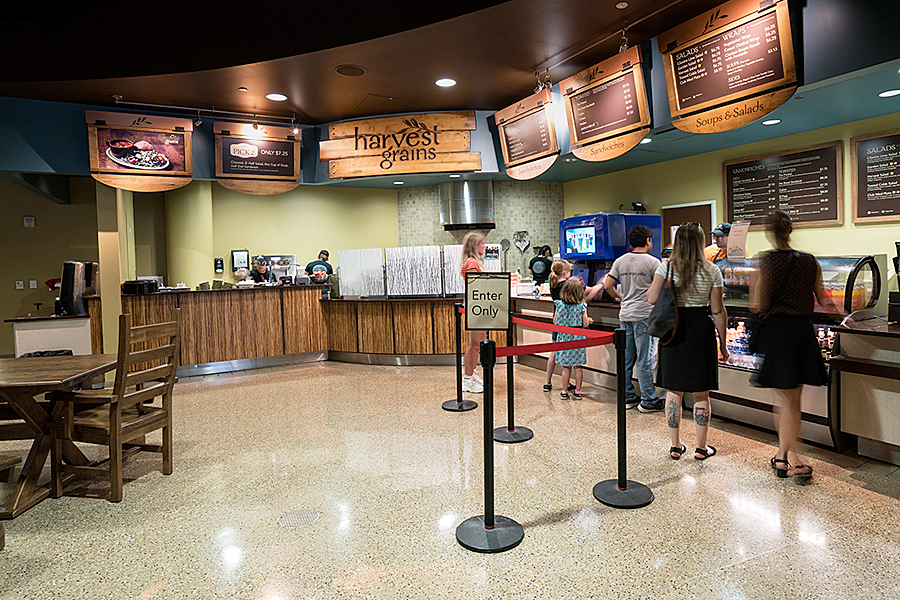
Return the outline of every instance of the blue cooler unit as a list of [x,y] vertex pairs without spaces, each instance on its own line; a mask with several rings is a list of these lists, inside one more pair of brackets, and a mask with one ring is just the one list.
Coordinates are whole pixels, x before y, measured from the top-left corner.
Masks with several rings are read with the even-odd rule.
[[628,242],[628,233],[634,225],[645,225],[651,229],[653,245],[650,253],[660,259],[662,234],[661,215],[612,213],[583,215],[562,219],[559,224],[559,242],[561,259],[574,263],[573,275],[580,277],[589,285],[594,285],[606,275],[615,259],[633,249]]

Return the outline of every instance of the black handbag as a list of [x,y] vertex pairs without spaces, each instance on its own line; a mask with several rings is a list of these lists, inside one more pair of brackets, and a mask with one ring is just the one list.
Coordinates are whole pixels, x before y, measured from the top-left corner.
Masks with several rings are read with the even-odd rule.
[[666,284],[662,289],[651,311],[648,321],[648,331],[650,335],[657,337],[662,345],[668,345],[673,339],[678,326],[678,310],[675,298],[674,288],[671,277],[670,266],[667,262],[667,269]]

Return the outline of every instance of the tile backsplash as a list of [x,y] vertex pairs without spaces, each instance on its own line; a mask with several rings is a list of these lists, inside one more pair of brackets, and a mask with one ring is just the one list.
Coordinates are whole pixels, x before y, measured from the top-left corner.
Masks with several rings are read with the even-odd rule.
[[[564,216],[563,184],[543,182],[493,182],[495,229],[483,231],[489,243],[499,243],[504,238],[510,240],[511,244],[506,256],[507,269],[529,275],[527,264],[535,254],[535,248],[544,245],[550,245],[555,255],[559,252],[558,223]],[[419,246],[459,244],[469,230],[445,231],[440,222],[438,186],[422,187],[398,190],[398,204],[399,242],[401,246]],[[531,245],[522,253],[513,243],[513,234],[517,231],[528,231]]]

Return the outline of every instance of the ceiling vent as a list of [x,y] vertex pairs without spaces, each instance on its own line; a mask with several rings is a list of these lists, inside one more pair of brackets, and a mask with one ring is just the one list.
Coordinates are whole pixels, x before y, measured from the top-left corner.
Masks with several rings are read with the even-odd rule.
[[492,181],[488,180],[447,182],[439,184],[440,211],[441,222],[446,230],[471,229],[492,229],[496,228],[494,221]]

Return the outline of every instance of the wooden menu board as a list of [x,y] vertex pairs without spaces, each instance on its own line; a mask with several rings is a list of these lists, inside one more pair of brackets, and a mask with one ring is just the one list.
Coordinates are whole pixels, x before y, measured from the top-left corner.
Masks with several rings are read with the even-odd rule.
[[564,95],[572,146],[582,146],[648,126],[650,121],[646,92],[641,65],[641,52],[639,47],[633,47],[624,54],[619,54],[560,82],[560,89]]
[[851,146],[852,182],[851,186],[852,200],[852,222],[876,222],[900,220],[900,130],[891,131],[851,138]]
[[215,163],[216,181],[223,187],[251,195],[272,195],[289,191],[297,187],[301,176],[300,161],[300,143],[289,128],[266,125],[260,125],[255,130],[250,124],[230,122],[214,122],[213,129],[215,136]]
[[751,221],[751,229],[761,229],[766,216],[776,209],[782,210],[790,216],[795,227],[843,224],[842,179],[842,141],[837,141],[826,144],[731,161],[723,162],[725,209],[729,223],[744,220]]
[[498,128],[501,148],[508,175],[515,179],[531,179],[546,171],[554,163],[559,151],[552,114],[551,94],[549,89],[545,89],[493,115]]
[[685,131],[696,133],[711,133],[731,130],[758,119],[778,107],[792,95],[796,88],[796,71],[787,0],[731,0],[711,11],[658,36],[659,49],[663,55],[670,109],[673,119],[673,125]]

